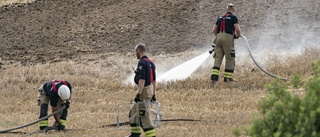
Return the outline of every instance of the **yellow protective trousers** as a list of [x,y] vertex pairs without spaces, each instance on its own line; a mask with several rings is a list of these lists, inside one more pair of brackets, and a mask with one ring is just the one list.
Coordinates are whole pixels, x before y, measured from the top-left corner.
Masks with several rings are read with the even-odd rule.
[[225,66],[224,77],[227,78],[231,79],[233,76],[233,74],[235,66],[235,57],[234,39],[232,35],[227,33],[220,33],[217,35],[217,39],[215,41],[216,46],[215,48],[215,52],[213,56],[214,58],[214,65],[212,69],[211,76],[211,80],[215,80],[217,81],[219,77],[220,68],[224,57],[225,57],[226,62]]
[[135,136],[139,137],[139,136],[141,133],[141,128],[142,128],[145,134],[145,137],[154,137],[156,136],[154,128],[152,124],[152,120],[150,116],[151,115],[150,110],[150,101],[152,97],[152,86],[145,86],[140,97],[141,102],[138,102],[134,104],[130,110],[129,121],[131,129],[131,136],[135,137]]
[[[48,115],[48,105],[50,101],[50,98],[46,95],[44,93],[40,95],[40,114],[39,118],[40,118],[44,117]],[[61,114],[59,119],[63,126],[66,126],[66,119],[68,114],[68,110],[66,108]],[[46,119],[39,122],[39,127],[41,130],[47,127],[48,127],[48,119]],[[60,99],[59,98],[57,106],[58,108],[58,109],[66,103],[66,102]]]

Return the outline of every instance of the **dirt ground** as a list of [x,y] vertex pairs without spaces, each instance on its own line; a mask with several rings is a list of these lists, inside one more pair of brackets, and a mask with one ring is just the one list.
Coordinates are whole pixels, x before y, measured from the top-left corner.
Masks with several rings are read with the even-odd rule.
[[[150,54],[159,54],[178,53],[187,50],[207,46],[211,43],[212,39],[211,30],[218,14],[224,13],[224,6],[231,1],[223,0],[217,0],[213,1],[205,0],[121,0],[114,1],[110,0],[37,0],[33,3],[8,5],[0,7],[0,46],[1,50],[0,55],[0,67],[4,68],[4,65],[19,62],[22,64],[29,64],[55,62],[66,60],[83,61],[90,55],[92,60],[103,59],[111,55],[115,52],[125,55],[131,52],[135,44],[142,42],[150,46],[149,47]],[[238,16],[243,33],[250,36],[257,36],[263,25],[271,21],[283,27],[291,23],[280,18],[289,14],[294,13],[296,17],[311,22],[319,21],[319,17],[317,11],[320,3],[316,0],[309,0],[305,2],[298,1],[278,0],[257,1],[249,2],[245,0],[235,1],[236,7],[236,15]],[[267,16],[276,10],[281,13],[272,17],[272,20]],[[319,29],[319,25],[311,25],[306,28]],[[269,31],[277,31],[270,28]],[[251,40],[255,42],[255,37]]]

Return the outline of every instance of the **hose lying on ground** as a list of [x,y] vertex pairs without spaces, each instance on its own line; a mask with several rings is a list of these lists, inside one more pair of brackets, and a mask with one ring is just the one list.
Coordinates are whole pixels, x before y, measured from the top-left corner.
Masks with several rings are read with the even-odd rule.
[[37,123],[50,117],[64,110],[66,106],[63,106],[56,111],[51,114],[41,118],[37,120],[27,124],[20,126],[4,130],[0,130],[0,133],[6,133],[6,132],[22,128],[30,126]]
[[[162,120],[161,121],[161,122],[165,122],[176,121],[188,121],[186,122],[191,121],[202,121],[202,120],[188,119],[164,119]],[[110,124],[101,126],[98,128],[111,127],[116,127],[118,124],[118,123],[114,123],[116,124]],[[121,125],[128,125],[131,123],[127,122],[121,122],[123,123],[119,123]]]
[[[184,122],[205,122],[205,120],[188,119],[164,119],[160,121],[163,122],[175,122],[179,121]],[[19,134],[24,134],[31,135],[39,133],[42,133],[48,131],[48,130],[39,130],[32,132],[9,132],[10,130],[5,131],[7,132],[0,132],[0,133],[4,133]],[[121,123],[110,124],[106,125],[100,126],[97,128],[113,127],[115,127],[119,125],[117,124],[124,125],[128,125],[131,123],[127,122],[123,122]],[[70,130],[86,130],[84,129],[66,129],[67,131]],[[53,127],[49,128],[49,130],[56,130],[54,129],[56,128],[51,128]],[[94,129],[96,129],[95,127]]]
[[282,80],[287,81],[288,79],[287,78],[283,78],[270,73],[270,72],[267,71],[260,66],[259,65],[254,58],[251,52],[251,50],[249,46],[249,44],[245,36],[242,35],[241,37],[246,41],[246,46],[252,60],[259,69],[268,75],[274,78],[278,78]]

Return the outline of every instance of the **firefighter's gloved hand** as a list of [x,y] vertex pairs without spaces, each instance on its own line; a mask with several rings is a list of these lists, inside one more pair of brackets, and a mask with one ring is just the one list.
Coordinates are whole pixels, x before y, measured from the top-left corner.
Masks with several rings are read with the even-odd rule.
[[66,106],[65,109],[68,109],[70,106],[70,101],[68,99],[64,105]]
[[138,93],[135,98],[134,99],[134,100],[136,103],[142,101],[140,99],[140,95]]
[[38,96],[37,102],[37,106],[40,106],[41,101],[40,100],[40,96]]
[[41,90],[38,90],[39,94],[37,98],[37,106],[40,106],[41,102],[40,99],[43,94],[43,90],[39,89]]
[[65,126],[61,125],[58,124],[57,127],[58,131],[63,130],[65,130]]
[[234,34],[233,37],[234,39],[238,39],[239,37],[239,35],[238,34]]
[[150,101],[151,102],[156,102],[156,98],[155,95],[153,95]]

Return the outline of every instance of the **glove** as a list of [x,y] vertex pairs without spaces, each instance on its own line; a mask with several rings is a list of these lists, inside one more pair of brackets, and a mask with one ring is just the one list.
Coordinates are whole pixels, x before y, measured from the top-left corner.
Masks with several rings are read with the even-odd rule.
[[136,103],[142,101],[140,99],[140,95],[138,93],[135,98],[134,99],[134,100]]
[[41,101],[40,100],[40,96],[38,96],[37,102],[37,106],[40,106]]
[[38,90],[39,94],[37,100],[38,104],[37,102],[37,106],[40,106],[41,102],[40,99],[43,93],[42,94],[43,90]]
[[156,102],[156,98],[155,95],[153,95],[150,101],[151,102]]
[[65,126],[61,125],[58,124],[57,127],[58,131],[63,130],[65,130]]
[[239,37],[239,35],[238,34],[234,34],[233,37],[234,39],[238,39]]
[[68,109],[70,106],[70,101],[67,100],[65,104],[63,104],[67,107],[64,109]]

